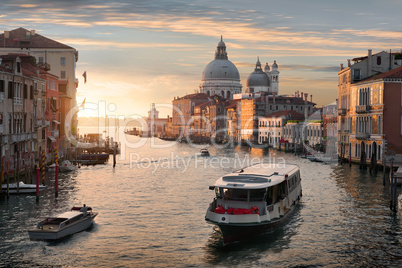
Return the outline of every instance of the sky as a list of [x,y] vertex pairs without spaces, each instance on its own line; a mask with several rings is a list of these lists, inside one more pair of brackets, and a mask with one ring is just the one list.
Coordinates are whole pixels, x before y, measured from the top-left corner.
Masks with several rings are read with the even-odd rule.
[[[73,47],[79,51],[79,59],[76,66],[76,76],[80,82],[77,91],[78,106],[84,99],[95,108],[105,104],[107,114],[117,116],[146,116],[152,102],[160,107],[160,116],[171,115],[170,106],[174,97],[196,92],[199,87],[203,70],[208,63],[213,60],[216,47],[222,35],[227,48],[228,57],[238,68],[244,93],[248,75],[253,72],[258,57],[263,65],[277,62],[279,72],[279,94],[293,94],[297,91],[310,93],[318,107],[332,103],[337,98],[338,86],[338,73],[340,64],[347,65],[347,60],[367,55],[368,48],[375,53],[382,51],[402,51],[402,20],[400,15],[402,0],[368,0],[303,0],[249,0],[227,0],[223,1],[197,0],[68,0],[2,0],[0,8],[0,23],[2,30],[11,30],[21,27],[34,30],[44,36]],[[86,109],[78,113],[80,117],[97,115],[96,109]],[[87,71],[87,84],[81,75]]]

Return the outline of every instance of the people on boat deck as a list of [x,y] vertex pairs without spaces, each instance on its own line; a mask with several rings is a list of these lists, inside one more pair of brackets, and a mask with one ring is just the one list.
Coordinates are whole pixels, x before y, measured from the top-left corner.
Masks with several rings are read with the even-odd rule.
[[88,206],[87,208],[85,203],[82,208],[81,207],[80,212],[83,212],[85,217],[87,214]]

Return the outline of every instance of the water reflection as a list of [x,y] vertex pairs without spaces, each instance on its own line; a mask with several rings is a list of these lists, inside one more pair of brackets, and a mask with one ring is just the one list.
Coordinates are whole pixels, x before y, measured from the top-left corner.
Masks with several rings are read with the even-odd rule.
[[300,225],[301,215],[300,211],[303,206],[301,202],[297,207],[294,212],[285,224],[275,229],[265,233],[251,237],[248,239],[232,243],[224,246],[222,236],[217,226],[214,227],[204,248],[205,253],[204,257],[206,262],[210,264],[225,264],[230,263],[242,266],[247,266],[254,265],[273,253],[277,254],[288,248],[293,236],[297,235]]

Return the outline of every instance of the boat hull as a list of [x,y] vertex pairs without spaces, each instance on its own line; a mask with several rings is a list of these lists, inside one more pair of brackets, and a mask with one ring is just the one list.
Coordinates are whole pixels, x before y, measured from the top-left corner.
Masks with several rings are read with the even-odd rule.
[[234,223],[219,223],[211,221],[207,219],[206,220],[210,223],[218,226],[223,238],[223,244],[226,245],[238,241],[249,239],[251,237],[263,234],[277,228],[282,225],[286,223],[294,212],[297,205],[290,208],[285,215],[273,220],[263,222],[251,223],[242,223],[238,224]]
[[28,232],[29,236],[31,240],[56,240],[61,239],[65,237],[85,230],[92,226],[94,218],[99,214],[97,212],[93,212],[92,214],[80,220],[61,229],[57,230],[45,230],[37,228],[31,229]]
[[[18,189],[16,183],[12,183],[10,184],[9,185],[9,194],[32,194],[36,193],[36,184],[20,184]],[[39,185],[39,190],[40,192],[46,189],[46,186],[42,185]],[[2,190],[5,191],[7,191],[7,184],[3,184],[2,186]]]

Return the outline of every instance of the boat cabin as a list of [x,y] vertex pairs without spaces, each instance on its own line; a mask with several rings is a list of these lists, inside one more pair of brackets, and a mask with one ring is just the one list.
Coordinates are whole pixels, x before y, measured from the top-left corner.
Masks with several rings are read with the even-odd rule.
[[300,183],[300,171],[296,165],[287,165],[285,169],[280,170],[273,167],[273,168],[254,170],[250,167],[245,170],[240,170],[221,178],[212,186],[209,188],[215,190],[216,199],[216,207],[230,207],[243,208],[245,209],[254,206],[258,207],[263,216],[266,206],[268,211],[273,209],[273,204],[283,201],[287,201],[289,195]]

